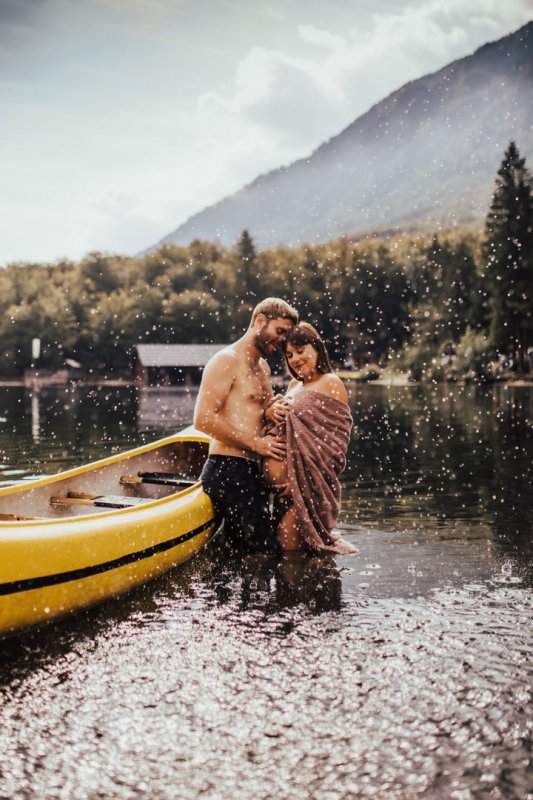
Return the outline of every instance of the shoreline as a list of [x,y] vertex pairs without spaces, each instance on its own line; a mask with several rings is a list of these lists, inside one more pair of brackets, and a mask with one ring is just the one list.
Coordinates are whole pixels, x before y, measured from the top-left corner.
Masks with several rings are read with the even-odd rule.
[[[467,379],[419,381],[410,379],[407,373],[391,373],[370,379],[357,371],[337,370],[336,374],[345,382],[389,386],[412,386],[438,384],[471,385],[502,385],[520,387],[533,387],[533,373],[527,376],[502,378],[495,378],[488,380],[479,380]],[[0,379],[0,388],[19,387],[26,388],[31,390],[45,388],[92,387],[97,386],[120,387],[132,387],[156,389],[175,388],[186,388],[177,386],[145,386],[132,379],[124,378],[80,380],[74,380],[63,383],[41,381],[34,383],[29,383],[21,379]],[[273,382],[275,388],[282,388],[283,381],[280,381],[277,375],[278,380]],[[189,389],[198,387],[188,387]]]
[[28,383],[21,379],[0,379],[0,388],[5,387],[20,387],[29,389],[52,388],[63,388],[83,386],[139,386],[138,382],[133,379],[113,379],[91,380],[75,380],[64,383],[60,383],[40,381],[35,383]]

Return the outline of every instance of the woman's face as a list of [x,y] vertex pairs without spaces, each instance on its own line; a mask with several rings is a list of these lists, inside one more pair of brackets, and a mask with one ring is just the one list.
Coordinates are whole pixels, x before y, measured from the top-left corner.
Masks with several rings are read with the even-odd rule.
[[304,381],[310,380],[317,373],[317,366],[318,354],[313,345],[309,343],[304,345],[297,346],[287,342],[286,349],[286,358],[289,365],[297,376]]

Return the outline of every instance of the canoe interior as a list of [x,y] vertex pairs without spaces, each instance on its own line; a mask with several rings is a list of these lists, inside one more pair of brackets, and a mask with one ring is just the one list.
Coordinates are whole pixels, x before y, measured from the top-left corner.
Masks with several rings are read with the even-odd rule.
[[[150,450],[139,448],[140,452],[133,451],[130,457],[117,456],[117,460],[106,459],[106,463],[96,462],[94,468],[74,469],[61,474],[13,488],[0,490],[0,526],[2,517],[17,516],[38,519],[59,519],[102,513],[103,508],[84,505],[51,505],[51,497],[67,496],[69,492],[129,498],[145,498],[155,500],[175,494],[185,488],[148,483],[125,485],[120,481],[123,476],[137,476],[139,472],[171,473],[189,481],[198,481],[207,454],[208,446],[206,442],[185,440],[169,442]],[[12,524],[23,525],[24,520]]]

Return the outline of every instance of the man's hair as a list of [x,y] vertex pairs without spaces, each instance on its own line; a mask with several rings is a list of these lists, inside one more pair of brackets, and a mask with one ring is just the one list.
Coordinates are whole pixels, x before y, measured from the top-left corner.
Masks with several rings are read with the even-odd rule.
[[[333,371],[333,369],[323,340],[317,330],[310,324],[305,322],[301,322],[288,333],[287,337],[283,343],[283,350],[286,356],[286,350],[288,343],[295,347],[303,347],[310,343],[317,353],[317,363],[316,367],[318,372],[325,374]],[[292,368],[287,359],[287,366],[292,376],[297,379],[300,380]]]
[[269,320],[280,318],[288,319],[296,325],[298,322],[298,312],[282,299],[274,297],[270,297],[261,301],[254,309],[252,314],[251,325],[253,325],[258,315],[262,314]]

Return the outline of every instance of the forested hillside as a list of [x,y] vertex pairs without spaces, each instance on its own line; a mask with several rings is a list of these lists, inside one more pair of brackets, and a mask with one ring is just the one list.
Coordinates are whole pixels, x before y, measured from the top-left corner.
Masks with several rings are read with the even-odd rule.
[[137,258],[92,253],[80,263],[12,265],[0,271],[0,376],[18,376],[31,362],[31,339],[38,336],[42,342],[41,366],[57,364],[69,356],[80,361],[85,372],[102,375],[130,375],[137,342],[229,342],[245,331],[254,303],[268,295],[283,296],[322,331],[338,364],[351,357],[409,370],[414,378],[488,377],[490,361],[504,355],[515,370],[528,369],[527,351],[533,344],[533,208],[531,179],[515,144],[511,142],[502,162],[484,229],[450,229],[423,236],[406,233],[388,238],[368,237],[358,241],[344,237],[323,245],[256,251],[252,237],[245,230],[233,248],[195,240],[190,246],[164,245],[154,253]]

